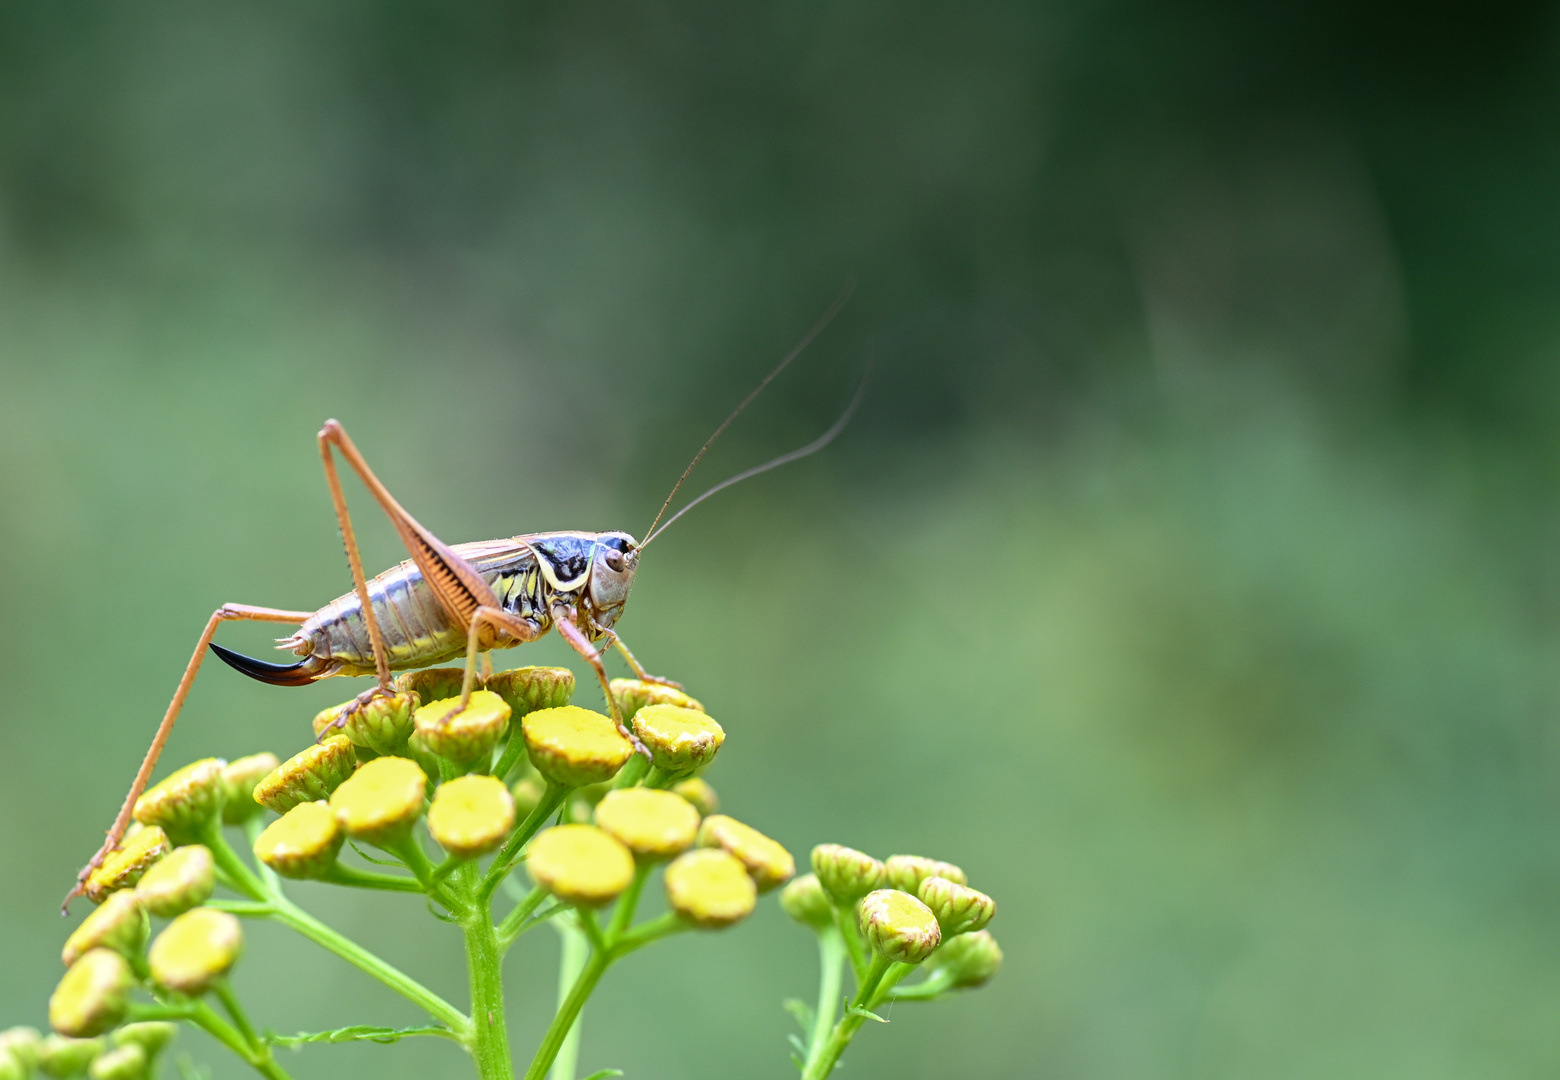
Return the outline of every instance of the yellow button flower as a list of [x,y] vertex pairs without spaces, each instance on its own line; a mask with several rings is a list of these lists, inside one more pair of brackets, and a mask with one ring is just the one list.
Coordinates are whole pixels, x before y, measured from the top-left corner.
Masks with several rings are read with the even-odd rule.
[[525,716],[521,723],[522,731],[532,762],[544,777],[564,787],[579,787],[606,781],[615,776],[633,752],[633,745],[619,733],[610,717],[575,706],[563,706],[534,711]]
[[599,828],[581,823],[554,827],[538,834],[529,845],[526,864],[528,873],[537,884],[563,901],[594,908],[611,901],[628,887],[634,875],[633,858],[628,848]]
[[152,943],[148,957],[152,977],[157,984],[167,989],[190,995],[200,994],[235,965],[243,950],[243,933],[238,919],[229,913],[207,908],[197,908],[174,919]]
[[649,861],[668,859],[681,853],[693,844],[699,828],[699,813],[684,799],[670,792],[640,787],[609,791],[595,809],[596,825],[627,846],[637,857]]
[[513,828],[516,814],[514,801],[502,780],[494,776],[468,775],[443,784],[436,790],[428,815],[428,828],[435,840],[450,854],[465,858],[476,858],[501,846]]
[[406,838],[423,810],[427,778],[415,761],[398,757],[381,757],[366,763],[331,795],[330,804],[339,822],[349,835],[381,847],[391,846]]
[[356,757],[351,742],[343,735],[333,735],[294,756],[262,779],[253,790],[253,797],[258,803],[278,813],[285,813],[301,803],[312,802],[327,798],[352,775],[356,765]]
[[334,864],[345,837],[330,805],[322,801],[300,804],[269,825],[256,840],[254,847],[256,858],[283,877],[298,879],[313,879],[323,877]]
[[759,892],[766,892],[788,881],[795,872],[794,859],[782,845],[749,826],[725,815],[713,815],[704,819],[700,827],[698,840],[701,847],[717,847],[725,850],[740,860],[754,880]]
[[651,704],[640,709],[634,716],[632,727],[651,754],[653,765],[672,776],[705,766],[714,758],[724,739],[724,732],[719,724],[702,711],[668,704]]
[[741,861],[721,849],[698,849],[681,855],[668,865],[665,874],[665,887],[669,905],[680,916],[702,929],[719,929],[740,921],[752,912],[756,904],[757,889]]
[[103,903],[112,892],[135,885],[150,866],[167,855],[173,847],[164,831],[160,827],[150,826],[128,833],[120,845],[106,856],[103,862],[89,877],[84,888],[85,894],[93,903]]

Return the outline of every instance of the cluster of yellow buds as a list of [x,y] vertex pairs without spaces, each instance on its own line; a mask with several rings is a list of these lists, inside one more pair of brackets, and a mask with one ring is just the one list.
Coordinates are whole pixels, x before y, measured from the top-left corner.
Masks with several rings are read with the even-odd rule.
[[[314,741],[284,762],[268,752],[228,761],[210,757],[184,766],[144,793],[133,807],[134,826],[84,883],[95,907],[64,943],[65,973],[49,1002],[50,1036],[20,1027],[0,1034],[0,1080],[87,1075],[92,1080],[150,1080],[179,1019],[201,1026],[268,1078],[286,1077],[270,1050],[275,1043],[372,1038],[391,1029],[345,1029],[287,1040],[255,1034],[227,980],[244,951],[243,918],[269,918],[290,926],[429,1011],[435,1026],[470,1052],[481,1076],[510,1076],[502,1017],[502,954],[523,932],[550,920],[586,950],[555,1016],[528,1075],[545,1074],[599,977],[619,957],[677,932],[728,928],[749,916],[764,893],[779,892],[783,909],[838,946],[837,970],[848,956],[859,980],[854,1019],[882,1000],[924,998],[984,982],[1001,957],[985,928],[995,906],[951,864],[902,855],[884,862],[833,844],[814,849],[811,873],[794,880],[795,860],[780,843],[725,813],[703,774],[721,750],[727,733],[698,700],[670,685],[638,679],[614,679],[607,713],[572,704],[575,678],[566,668],[526,667],[474,679],[460,668],[422,670],[314,716]],[[470,1016],[306,914],[286,896],[283,878],[422,894],[466,935],[473,996]],[[667,913],[635,921],[641,893],[659,871]],[[241,829],[254,864],[227,842],[224,828]],[[897,986],[905,972],[924,962],[929,975],[913,985]],[[491,906],[503,894],[515,905],[495,924]],[[354,862],[351,852],[404,872],[382,872]],[[533,887],[528,891],[511,876],[522,866]]]
[[[915,855],[896,855],[882,861],[855,849],[836,844],[821,844],[810,853],[813,872],[793,880],[781,894],[781,906],[792,918],[814,930],[819,937],[823,969],[818,1011],[802,1009],[805,1040],[796,1040],[804,1080],[828,1076],[860,1023],[880,1002],[899,1000],[931,1000],[951,991],[981,986],[995,975],[1002,961],[1001,950],[985,928],[996,912],[992,897],[968,886],[966,873],[954,864]],[[845,1016],[833,1021],[838,995],[833,988],[844,951],[856,976],[857,992]],[[903,986],[900,981],[924,963],[927,976],[918,982]]]

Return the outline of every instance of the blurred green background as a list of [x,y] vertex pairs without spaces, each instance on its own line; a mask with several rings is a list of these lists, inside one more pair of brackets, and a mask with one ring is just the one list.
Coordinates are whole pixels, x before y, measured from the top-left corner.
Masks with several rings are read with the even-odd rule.
[[[847,1058],[850,1077],[1550,1077],[1560,1062],[1560,746],[1555,669],[1560,539],[1554,430],[1560,406],[1560,28],[1552,4],[1017,2],[568,3],[62,3],[0,7],[0,643],[8,685],[0,728],[0,1023],[42,1023],[65,931],[56,903],[114,811],[207,613],[224,600],[310,609],[350,586],[312,438],[325,416],[340,417],[403,503],[450,542],[554,528],[642,529],[697,443],[854,276],[861,284],[845,313],[711,455],[702,484],[805,441],[829,424],[874,349],[877,371],[861,416],[828,453],[727,494],[688,517],[647,555],[623,630],[650,667],[686,681],[730,733],[712,778],[729,809],[802,853],[821,840],[953,859],[998,900],[1007,967],[987,990],[934,1006],[901,1006]],[[814,992],[810,938],[769,904],[745,926],[663,948],[615,969],[587,1017],[583,1065],[650,1078],[790,1077],[780,999]],[[350,968],[262,926],[237,981],[263,1024],[284,1031],[417,1018]],[[269,688],[216,666],[202,676],[164,762],[302,747],[313,712],[358,687]],[[458,939],[401,899],[300,888],[304,903],[462,1001]],[[466,1076],[445,1043],[315,1048],[286,1062],[299,1078]],[[540,932],[509,960],[515,1046],[533,1047],[550,1006],[556,943]],[[369,563],[399,560],[392,532],[354,488]],[[184,1038],[219,1078],[246,1073],[197,1037]],[[257,652],[269,632],[232,626],[222,640]],[[552,638],[512,662],[568,662]]]

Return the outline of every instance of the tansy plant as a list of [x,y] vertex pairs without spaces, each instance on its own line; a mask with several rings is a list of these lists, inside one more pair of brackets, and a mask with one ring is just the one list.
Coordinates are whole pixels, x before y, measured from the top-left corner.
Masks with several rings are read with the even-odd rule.
[[[781,844],[717,810],[715,791],[699,776],[723,744],[724,730],[695,699],[664,685],[617,679],[612,692],[648,755],[639,755],[608,716],[569,704],[575,679],[566,669],[527,667],[489,676],[460,710],[461,670],[439,669],[403,675],[394,695],[325,710],[315,720],[316,741],[284,763],[269,754],[188,764],[145,793],[134,808],[136,827],[91,875],[86,894],[96,905],[64,943],[65,974],[49,1001],[50,1036],[22,1026],[0,1033],[0,1080],[88,1076],[96,1080],[151,1080],[180,1023],[199,1026],[266,1078],[286,1078],[276,1049],[307,1044],[429,1036],[451,1039],[468,1053],[483,1080],[515,1076],[505,1019],[502,958],[518,938],[546,922],[561,934],[560,999],[549,1027],[525,1068],[525,1080],[574,1080],[582,1009],[613,963],[676,934],[728,928],[751,914],[760,895],[779,889],[783,909],[817,934],[822,967],[816,1006],[787,1002],[804,1029],[793,1041],[804,1080],[829,1076],[856,1032],[888,1001],[933,999],[987,981],[1002,957],[985,927],[995,906],[953,865],[911,855],[879,860],[831,843],[812,850],[812,873],[793,880],[794,859]],[[242,958],[245,919],[280,922],[406,998],[427,1014],[427,1024],[410,1028],[361,1026],[281,1037],[255,1025],[229,977]],[[470,999],[464,1010],[310,915],[286,895],[288,879],[422,895],[407,907],[458,925],[464,936]],[[640,897],[660,868],[666,912],[639,918]]]

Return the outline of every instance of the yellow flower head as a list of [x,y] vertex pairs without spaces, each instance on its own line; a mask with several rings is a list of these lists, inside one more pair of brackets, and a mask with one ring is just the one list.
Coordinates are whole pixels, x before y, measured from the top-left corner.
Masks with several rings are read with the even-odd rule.
[[473,691],[466,708],[459,710],[459,696],[433,701],[417,709],[414,718],[416,735],[422,746],[432,753],[458,764],[469,766],[485,759],[499,743],[508,729],[511,713],[510,706],[498,695],[486,690]]
[[719,929],[740,921],[752,912],[756,904],[757,889],[742,862],[725,851],[717,849],[696,849],[680,856],[668,865],[665,874],[665,885],[669,906],[679,915],[701,929]]
[[120,845],[106,856],[103,862],[89,877],[84,887],[85,894],[93,903],[102,903],[112,892],[135,885],[150,866],[167,855],[173,847],[164,831],[160,827],[150,826],[128,833]]
[[407,837],[423,809],[427,780],[422,768],[409,758],[381,757],[366,763],[331,795],[330,805],[341,825],[349,835],[381,847],[392,845]]
[[699,827],[699,813],[685,800],[670,792],[640,787],[609,791],[596,807],[595,818],[597,826],[623,843],[639,858],[649,861],[665,860],[681,853],[693,844]]
[[652,704],[642,708],[634,715],[632,728],[649,751],[654,765],[666,773],[676,775],[700,768],[712,761],[724,740],[724,732],[719,724],[702,711],[668,704]]
[[356,765],[356,757],[351,742],[343,735],[337,734],[309,747],[278,767],[260,781],[253,790],[253,797],[260,804],[277,813],[285,813],[301,803],[312,802],[327,798],[352,775]]
[[174,919],[153,941],[148,957],[152,978],[160,987],[190,995],[201,994],[235,965],[243,950],[243,933],[238,919],[229,913],[207,908],[197,908]]
[[221,813],[226,795],[222,774],[226,762],[216,758],[207,758],[183,767],[142,794],[135,804],[134,818],[143,824],[158,826],[176,840],[194,837],[202,826]]
[[529,875],[540,886],[564,901],[587,907],[599,906],[612,900],[628,887],[635,873],[633,858],[628,848],[599,828],[583,824],[568,824],[542,831],[529,844],[526,864]]
[[783,846],[753,828],[725,815],[713,815],[704,819],[699,829],[699,843],[701,847],[717,847],[725,850],[740,860],[753,878],[759,892],[766,892],[786,882],[795,874],[794,859]]
[[255,841],[254,850],[257,859],[283,877],[298,879],[320,878],[327,874],[334,864],[345,838],[333,809],[326,802],[301,803],[269,825]]
[[544,777],[560,786],[573,788],[603,782],[615,776],[633,752],[633,745],[619,733],[616,726],[609,717],[574,705],[536,710],[525,716],[521,723],[522,733],[533,764]]
[[465,858],[476,858],[501,846],[513,828],[515,820],[515,805],[509,791],[500,778],[483,775],[469,775],[445,783],[436,790],[428,815],[428,828],[435,840],[450,854]]

